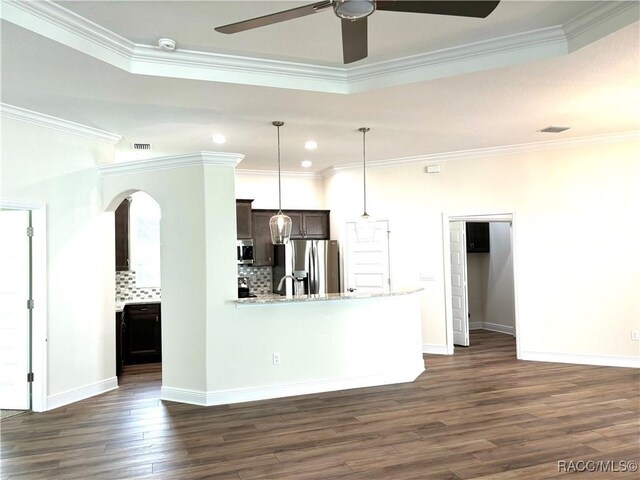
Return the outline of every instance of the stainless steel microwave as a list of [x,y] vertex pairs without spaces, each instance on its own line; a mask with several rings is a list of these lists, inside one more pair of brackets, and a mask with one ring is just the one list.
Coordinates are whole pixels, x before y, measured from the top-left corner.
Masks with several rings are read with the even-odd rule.
[[242,240],[237,240],[237,263],[239,264],[250,265],[254,263],[254,251],[253,240],[249,239],[244,239]]

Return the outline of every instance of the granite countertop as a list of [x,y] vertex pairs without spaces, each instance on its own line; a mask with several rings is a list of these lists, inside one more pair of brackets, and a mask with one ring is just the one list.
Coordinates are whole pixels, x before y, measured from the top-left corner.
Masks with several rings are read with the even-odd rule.
[[116,312],[123,312],[125,305],[136,304],[150,304],[161,303],[161,299],[132,299],[116,301],[115,305],[116,307]]
[[236,306],[264,305],[275,304],[288,303],[347,300],[406,295],[419,292],[424,288],[414,288],[416,289],[396,290],[391,292],[379,293],[338,293],[310,295],[288,296],[276,295],[272,294],[268,295],[261,295],[251,298],[244,298],[235,300]]

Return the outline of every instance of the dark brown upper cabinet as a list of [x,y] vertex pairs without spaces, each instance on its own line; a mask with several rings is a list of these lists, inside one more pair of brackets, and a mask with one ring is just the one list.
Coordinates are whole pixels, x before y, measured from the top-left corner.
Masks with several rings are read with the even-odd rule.
[[292,218],[292,226],[291,239],[330,239],[330,225],[329,227],[330,211],[318,210],[316,211],[288,211],[284,213]]
[[275,210],[253,210],[252,214],[253,226],[254,256],[254,262],[253,266],[273,266],[273,257],[274,251],[270,233],[269,222],[272,217],[278,212]]
[[130,198],[125,198],[115,211],[115,271],[127,271],[130,269],[129,248],[129,234]]
[[253,236],[253,231],[252,212],[251,205],[254,200],[236,199],[236,210],[237,232],[237,239],[251,239]]
[[490,252],[490,247],[489,222],[466,222],[466,239],[467,253],[486,253]]

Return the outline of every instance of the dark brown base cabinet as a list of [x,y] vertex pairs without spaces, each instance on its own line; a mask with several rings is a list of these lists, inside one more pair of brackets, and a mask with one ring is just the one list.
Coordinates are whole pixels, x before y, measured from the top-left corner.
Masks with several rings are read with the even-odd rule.
[[126,306],[124,312],[123,343],[124,365],[157,362],[161,362],[161,314],[160,303],[153,303],[151,304],[131,304]]
[[116,376],[120,376],[122,373],[124,361],[123,337],[124,333],[124,311],[116,312],[115,320],[116,334]]

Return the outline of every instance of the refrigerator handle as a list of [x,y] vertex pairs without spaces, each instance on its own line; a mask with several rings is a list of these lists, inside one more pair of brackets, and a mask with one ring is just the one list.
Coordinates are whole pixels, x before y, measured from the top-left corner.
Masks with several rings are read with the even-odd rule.
[[311,252],[310,264],[309,266],[310,270],[308,280],[308,284],[309,288],[307,293],[319,293],[317,290],[318,276],[317,278],[318,273],[317,264],[318,259],[317,250],[317,244],[313,243],[310,252]]

